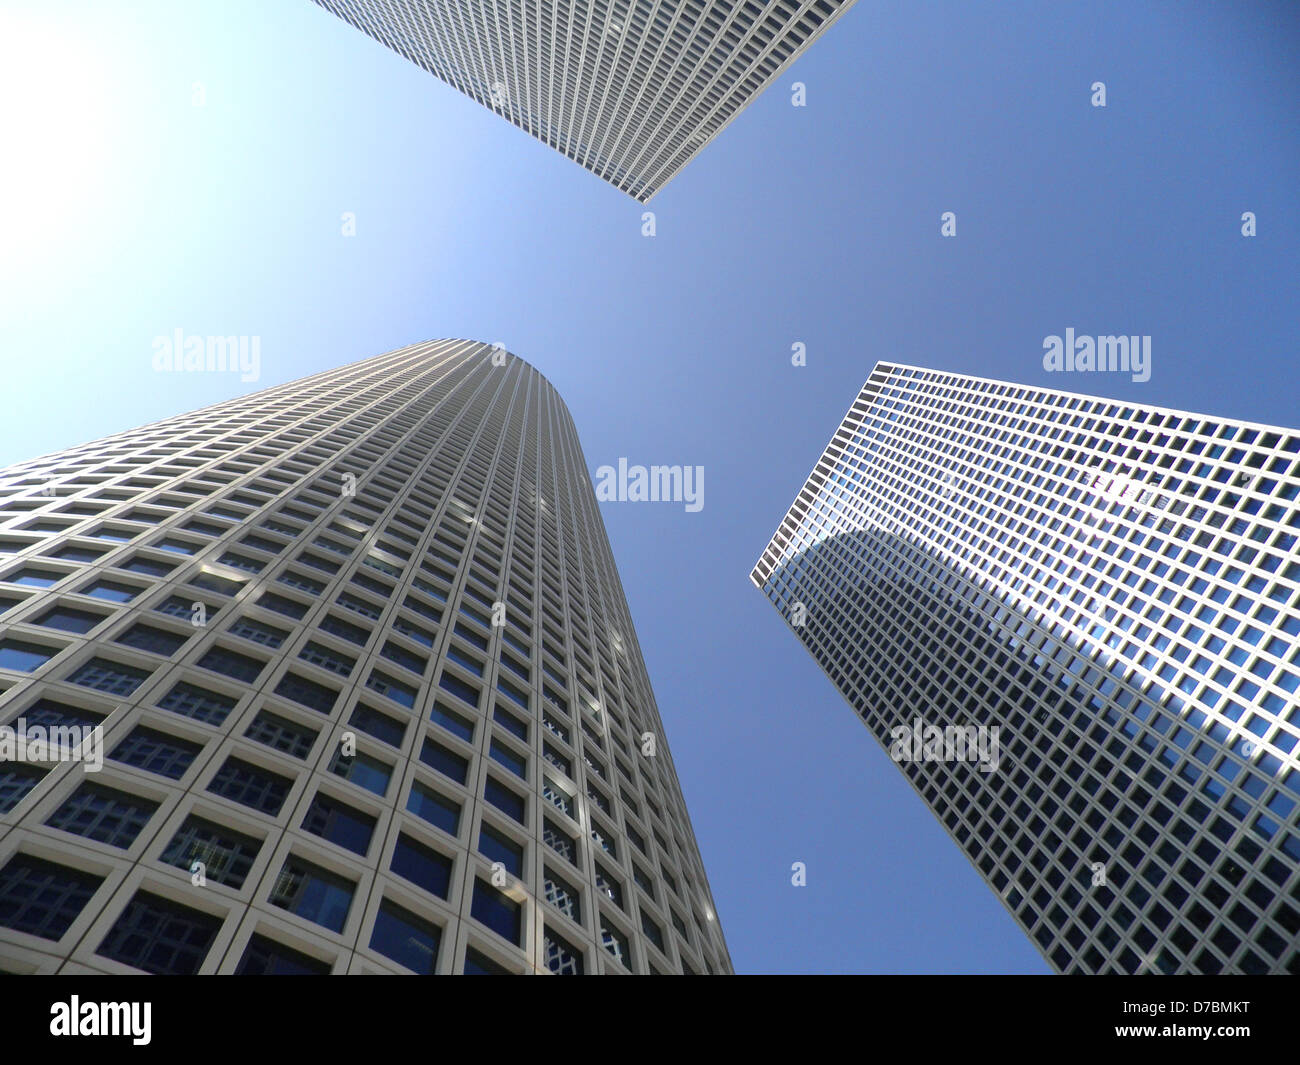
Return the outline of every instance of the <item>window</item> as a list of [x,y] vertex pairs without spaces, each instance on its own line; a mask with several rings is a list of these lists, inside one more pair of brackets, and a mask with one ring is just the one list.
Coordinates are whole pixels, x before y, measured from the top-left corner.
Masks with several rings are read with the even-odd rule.
[[474,727],[474,722],[452,711],[436,700],[430,712],[430,719],[468,743],[473,743]]
[[394,747],[400,747],[405,733],[406,724],[363,704],[357,704],[350,717],[350,724]]
[[317,793],[302,823],[303,829],[363,856],[367,853],[376,823],[376,818],[355,809],[322,793]]
[[627,937],[620,933],[602,914],[600,928],[602,944],[607,951],[626,968],[632,969],[630,946]]
[[204,877],[237,890],[242,886],[261,847],[261,841],[191,814],[186,820],[160,856],[162,861],[193,873],[195,862],[202,862]]
[[217,727],[223,722],[238,700],[234,698],[216,693],[185,682],[180,682],[156,704],[160,707]]
[[274,689],[276,693],[326,715],[332,711],[338,693],[334,690],[293,673],[286,673]]
[[18,762],[2,761],[0,765],[0,814],[9,813],[41,780],[49,770]]
[[467,947],[463,972],[466,975],[511,975],[509,970],[471,947]]
[[369,640],[369,632],[363,628],[340,619],[331,614],[325,616],[319,623],[320,630],[340,637],[358,646],[364,647]]
[[237,758],[231,756],[221,768],[208,786],[208,791],[273,816],[278,814],[293,783],[292,779],[275,774]]
[[102,878],[19,852],[0,871],[0,926],[51,940],[59,940],[80,914],[102,882]]
[[370,942],[370,948],[419,974],[434,974],[442,931],[435,925],[385,898],[381,903]]
[[253,934],[236,971],[237,975],[328,975],[331,971],[330,965],[284,946],[260,934]]
[[461,808],[458,804],[419,782],[413,781],[407,804],[407,810],[454,836],[458,833],[459,820]]
[[220,918],[197,911],[144,891],[138,891],[98,948],[98,954],[156,975],[193,975],[198,971],[222,922]]
[[84,783],[44,822],[51,827],[124,849],[129,848],[157,808],[157,803],[115,789],[92,783]]
[[466,783],[470,761],[426,737],[420,756],[421,761],[459,783]]
[[34,624],[64,631],[82,634],[88,632],[105,619],[105,615],[65,606],[57,606],[34,620]]
[[29,567],[14,572],[3,578],[7,582],[23,586],[44,588],[52,586],[67,575],[64,571],[46,570]]
[[527,766],[527,759],[511,750],[494,737],[490,743],[489,754],[492,759],[521,778],[526,778]]
[[544,867],[543,887],[546,900],[557,909],[577,923],[581,923],[580,898],[578,891],[569,883],[556,875],[549,867]]
[[512,790],[497,782],[490,774],[485,781],[484,790],[484,796],[485,800],[520,823],[524,823],[526,806],[525,799],[519,796]]
[[665,952],[665,947],[662,929],[642,910],[640,914],[642,929],[648,940],[661,952]]
[[399,682],[376,669],[372,671],[366,683],[367,687],[409,708],[414,708],[417,693],[417,689],[409,685]]
[[129,666],[99,658],[94,658],[80,667],[67,679],[72,683],[120,696],[130,696],[150,675],[150,671]]
[[349,675],[356,663],[356,659],[338,652],[314,642],[308,642],[300,651],[298,657],[303,660],[344,677]]
[[357,785],[382,797],[386,792],[391,775],[391,766],[366,754],[359,752],[353,757],[344,756],[341,750],[336,751],[329,768],[332,772]]
[[242,616],[234,621],[228,630],[229,634],[272,648],[280,647],[289,634],[288,632]]
[[291,599],[272,592],[266,592],[257,601],[259,606],[294,619],[300,619],[307,613],[307,607]]
[[453,674],[444,671],[439,681],[440,687],[463,700],[471,706],[478,707],[479,691],[474,687]]
[[118,582],[106,580],[99,580],[79,590],[79,594],[111,602],[125,603],[135,598],[140,592],[140,588]]
[[182,777],[202,748],[202,744],[190,742],[144,726],[138,726],[108,755],[111,759],[175,780]]
[[29,673],[34,671],[58,653],[59,648],[50,648],[14,639],[0,640],[0,668]]
[[499,831],[484,822],[481,826],[478,848],[480,853],[494,863],[499,863],[516,877],[523,877],[523,847],[515,843]]
[[172,632],[142,623],[138,623],[116,638],[116,642],[138,649],[169,657],[188,640],[188,635],[179,635]]
[[543,841],[572,864],[577,864],[577,849],[575,841],[565,832],[560,829],[548,818],[543,818]]
[[244,683],[252,683],[264,668],[265,663],[257,659],[234,652],[218,646],[212,648],[197,661],[196,665]]
[[499,706],[494,709],[493,716],[495,721],[521,740],[527,742],[528,736],[528,724]]
[[399,834],[390,865],[392,871],[439,898],[447,898],[454,863],[452,859],[404,834]]
[[297,758],[305,758],[314,744],[318,733],[314,730],[263,709],[256,716],[243,735],[251,739]]
[[354,884],[337,875],[291,855],[286,861],[273,886],[269,902],[339,934],[344,928],[355,888]]
[[550,971],[559,975],[583,975],[583,953],[548,927],[544,933],[544,947],[545,963]]
[[515,945],[519,945],[522,931],[522,906],[501,893],[487,882],[476,877],[470,915],[494,932]]

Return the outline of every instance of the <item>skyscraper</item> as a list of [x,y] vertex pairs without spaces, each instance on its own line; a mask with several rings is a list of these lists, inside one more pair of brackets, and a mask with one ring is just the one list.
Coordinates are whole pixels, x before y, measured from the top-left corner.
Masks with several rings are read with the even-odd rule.
[[883,362],[876,366],[750,575],[1053,967],[1062,972],[1300,973],[1300,709],[1295,696],[1300,683],[1300,432]]
[[[417,345],[5,469],[0,479],[0,969],[24,972],[729,972],[731,966],[574,425],[562,401],[542,375],[501,348],[450,340]],[[51,729],[101,728],[103,765],[95,771],[88,737],[63,762],[39,758],[31,746]]]
[[529,0],[483,0],[472,4],[449,0],[315,0],[318,4],[643,203],[650,199],[849,6],[854,0],[772,0],[763,4],[739,0],[603,0],[577,5]]

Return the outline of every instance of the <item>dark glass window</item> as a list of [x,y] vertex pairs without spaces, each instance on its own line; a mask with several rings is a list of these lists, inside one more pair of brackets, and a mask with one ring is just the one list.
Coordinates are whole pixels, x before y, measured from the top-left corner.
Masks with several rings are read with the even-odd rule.
[[46,774],[48,769],[16,762],[0,761],[0,814],[4,814],[15,808]]
[[191,814],[161,854],[162,861],[192,872],[196,861],[204,864],[204,877],[236,889],[242,886],[261,847],[261,841]]
[[105,615],[65,606],[57,606],[35,619],[34,624],[59,630],[83,634],[89,631],[105,619]]
[[0,640],[0,668],[24,672],[33,672],[59,652],[59,648],[52,648],[13,639]]
[[453,674],[444,672],[441,677],[439,683],[440,687],[463,700],[473,706],[478,707],[479,691],[474,687]]
[[340,877],[292,855],[286,862],[273,887],[270,897],[271,903],[336,932],[343,931],[356,885]]
[[457,835],[461,808],[460,805],[417,781],[413,781],[406,809],[452,835]]
[[308,831],[363,856],[367,853],[376,823],[376,818],[355,809],[325,794],[317,793],[303,821],[302,827]]
[[546,965],[551,972],[560,975],[584,975],[583,952],[547,927],[544,936],[544,951]]
[[129,848],[157,808],[159,804],[119,790],[92,783],[83,783],[47,820],[46,825],[121,848]]
[[519,945],[522,931],[522,907],[483,880],[476,877],[471,908],[471,915],[494,932],[515,945]]
[[263,709],[258,713],[245,732],[245,736],[297,758],[305,758],[312,748],[318,733],[314,730]]
[[517,754],[493,737],[490,744],[489,754],[492,759],[521,778],[526,777],[527,762],[526,758]]
[[102,882],[102,878],[19,852],[0,871],[0,926],[52,940],[60,939],[79,915]]
[[467,975],[510,975],[510,971],[473,948],[467,948],[463,972]]
[[344,677],[349,675],[356,663],[356,659],[324,646],[313,641],[309,641],[299,652],[298,657],[319,667]]
[[500,862],[505,869],[517,877],[523,876],[523,847],[515,843],[502,833],[484,822],[481,826],[478,847],[479,851],[492,862]]
[[68,574],[55,570],[44,570],[32,567],[28,567],[16,571],[3,578],[6,582],[31,587],[50,587]]
[[426,764],[461,784],[467,781],[469,761],[430,739],[426,738],[421,751],[420,759]]
[[472,743],[474,732],[474,722],[449,709],[440,702],[435,701],[430,711],[430,719],[465,741]]
[[401,747],[406,727],[405,723],[390,717],[363,704],[358,704],[351,714],[350,723],[365,732],[395,747]]
[[119,696],[129,696],[150,676],[150,671],[95,657],[80,667],[67,679],[72,683]]
[[381,903],[370,942],[370,948],[419,974],[434,974],[442,931],[435,925],[385,898]]
[[80,594],[107,601],[123,603],[131,601],[139,594],[140,589],[134,586],[107,580],[99,580],[79,590]]
[[494,720],[520,739],[526,741],[528,737],[528,725],[515,716],[500,707],[495,707],[493,715]]
[[335,752],[329,768],[334,773],[380,796],[385,795],[391,776],[391,766],[379,760],[360,752],[351,757],[344,755],[341,749]]
[[278,648],[288,636],[288,632],[245,617],[241,617],[235,620],[227,631],[231,634],[271,648]]
[[294,600],[268,591],[262,595],[257,602],[259,606],[295,619],[301,619],[307,612],[307,607]]
[[376,669],[371,671],[366,683],[367,687],[409,708],[414,708],[417,693],[417,689],[409,685],[399,682]]
[[293,783],[292,779],[280,776],[231,756],[221,768],[208,786],[208,791],[274,816],[278,814]]
[[235,698],[213,692],[185,682],[180,682],[165,696],[158,701],[157,706],[217,727],[223,722],[237,702]]
[[140,573],[150,576],[165,576],[175,568],[173,564],[141,556],[138,556],[121,564],[117,567],[128,571]]
[[140,890],[123,911],[97,950],[99,954],[156,975],[193,975],[198,971],[221,924],[221,919],[189,908]]
[[318,627],[321,631],[333,634],[359,646],[363,646],[368,642],[369,632],[363,628],[340,619],[331,614],[325,616],[320,622]]
[[253,934],[236,971],[240,975],[328,975],[331,971],[330,965],[284,946],[260,934]]
[[139,649],[162,655],[166,657],[171,655],[187,641],[189,635],[179,635],[170,631],[141,623],[137,623],[116,638],[116,642]]
[[202,748],[202,744],[190,742],[144,726],[138,726],[108,755],[112,759],[174,780],[182,777]]
[[486,801],[512,818],[522,824],[525,820],[526,801],[512,790],[497,782],[490,774],[485,781],[484,790],[484,797]]
[[264,662],[221,647],[213,647],[198,660],[196,664],[201,667],[245,683],[253,682],[265,666]]
[[440,898],[447,899],[454,862],[449,858],[402,833],[397,841],[390,867],[393,872]]
[[332,710],[338,694],[335,690],[293,673],[286,673],[277,685],[275,692],[284,697],[325,714],[329,714]]

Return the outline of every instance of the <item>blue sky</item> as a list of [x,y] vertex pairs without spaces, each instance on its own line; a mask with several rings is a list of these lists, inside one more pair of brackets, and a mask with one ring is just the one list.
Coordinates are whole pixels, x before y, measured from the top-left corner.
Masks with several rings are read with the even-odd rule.
[[[1047,966],[748,579],[749,570],[874,363],[881,358],[1258,421],[1296,426],[1300,157],[1300,6],[1283,3],[859,3],[655,199],[656,237],[641,236],[642,206],[305,0],[137,1],[124,5],[8,0],[0,16],[0,348],[6,385],[0,464],[8,464],[425,339],[460,336],[502,343],[550,377],[574,414],[589,462],[705,466],[705,508],[606,502],[603,511],[735,964],[743,972],[1045,972]],[[1042,339],[1071,327],[1081,334],[1151,335],[1151,379],[1044,372]],[[174,331],[261,337],[262,379],[152,372],[153,338]],[[1106,82],[1107,107],[1090,106],[1092,82]],[[957,236],[939,235],[943,211],[957,213]],[[807,887],[790,885],[794,861],[807,863]],[[790,105],[793,81],[806,83],[807,107]],[[1258,236],[1241,235],[1244,211],[1256,213]],[[356,214],[356,237],[341,236],[342,213]],[[791,366],[793,343],[806,344],[807,366]]]

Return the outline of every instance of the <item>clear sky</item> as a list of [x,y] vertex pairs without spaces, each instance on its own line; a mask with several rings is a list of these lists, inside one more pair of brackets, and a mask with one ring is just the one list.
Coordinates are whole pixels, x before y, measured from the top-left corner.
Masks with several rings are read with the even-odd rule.
[[[1045,963],[746,576],[877,358],[1282,425],[1299,425],[1296,327],[1300,296],[1300,5],[1292,3],[880,3],[862,0],[645,208],[306,0],[127,0],[114,4],[5,0],[0,19],[0,339],[4,391],[0,466],[426,339],[458,336],[502,343],[550,377],[573,412],[589,462],[703,465],[706,505],[601,504],[735,965],[743,972],[1046,972]],[[1078,333],[1151,335],[1152,376],[1045,373],[1042,340],[1069,327]],[[262,380],[152,371],[153,338],[184,333],[260,336]],[[956,212],[956,237],[940,236],[942,212]],[[656,212],[656,236],[642,237],[642,210]],[[791,886],[793,862],[807,864],[807,887]],[[1093,82],[1106,83],[1106,108],[1091,106]],[[807,107],[791,106],[793,81],[805,83]],[[792,344],[806,344],[807,366],[791,366]],[[1245,211],[1256,214],[1257,237],[1241,235]],[[341,235],[343,213],[355,213],[356,236]]]

